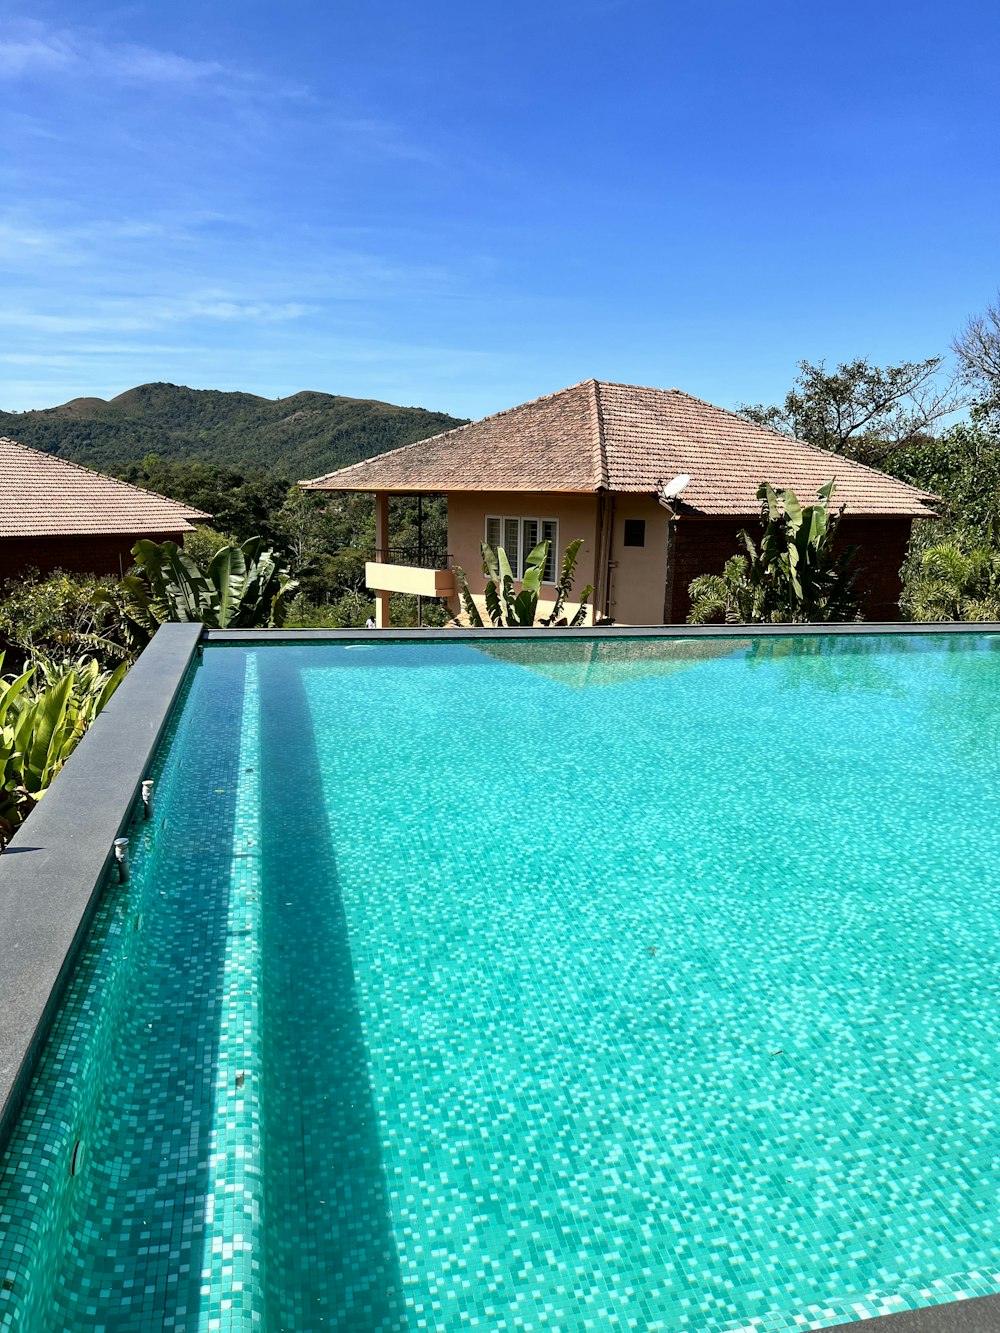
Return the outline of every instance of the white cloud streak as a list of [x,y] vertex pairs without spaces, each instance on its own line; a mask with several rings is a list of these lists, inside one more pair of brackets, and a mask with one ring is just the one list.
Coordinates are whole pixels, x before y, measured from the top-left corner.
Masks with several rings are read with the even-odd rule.
[[96,78],[111,84],[188,92],[202,91],[218,95],[304,97],[305,89],[269,81],[253,73],[213,60],[202,60],[133,43],[110,43],[91,33],[70,29],[53,29],[36,20],[24,20],[8,29],[8,34],[0,39],[0,79],[21,80],[57,75],[61,77]]
[[111,301],[95,304],[85,313],[49,314],[30,309],[7,306],[0,307],[0,326],[22,334],[39,333],[51,335],[101,333],[141,333],[171,325],[197,323],[203,321],[228,323],[277,324],[297,320],[314,313],[317,308],[300,302],[276,302],[239,300],[220,297],[190,297],[173,301],[150,299]]

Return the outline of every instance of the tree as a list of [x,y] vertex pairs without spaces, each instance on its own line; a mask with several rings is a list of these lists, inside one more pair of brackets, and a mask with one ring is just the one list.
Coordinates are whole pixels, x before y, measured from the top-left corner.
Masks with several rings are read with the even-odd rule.
[[979,414],[1000,420],[1000,292],[997,301],[987,306],[985,314],[972,316],[952,345],[958,359],[962,381],[969,387]]
[[765,527],[759,548],[744,530],[738,534],[746,554],[735,554],[726,564],[721,574],[703,574],[692,581],[689,590],[692,602],[688,623],[803,623],[845,621],[857,618],[858,608],[851,565],[857,548],[851,547],[836,555],[833,547],[844,507],[831,513],[829,503],[836,483],[832,479],[818,491],[818,503],[802,507],[792,489],[777,491],[764,482],[756,493],[762,502],[761,520]]
[[781,406],[743,404],[736,410],[747,418],[836,453],[858,458],[869,464],[880,465],[892,451],[932,431],[938,421],[966,404],[967,399],[952,381],[940,381],[941,357],[932,357],[925,360],[884,367],[873,366],[865,357],[838,365],[835,371],[827,372],[824,360],[814,364],[804,360],[799,363],[799,374]]
[[886,470],[901,479],[942,497],[943,501],[932,524],[935,534],[933,541],[941,541],[942,530],[974,533],[976,542],[995,544],[1000,540],[1000,421],[991,429],[990,423],[981,418],[973,422],[961,422],[948,428],[936,439],[920,438],[896,450],[886,463]]

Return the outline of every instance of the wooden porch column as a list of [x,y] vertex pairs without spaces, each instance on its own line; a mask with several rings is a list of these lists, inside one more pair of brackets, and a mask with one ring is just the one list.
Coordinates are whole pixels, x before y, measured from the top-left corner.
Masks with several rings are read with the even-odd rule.
[[[388,502],[388,493],[383,491],[375,492],[375,562],[380,563],[389,563]],[[390,624],[390,593],[381,591],[375,591],[375,620],[377,628],[387,628]]]

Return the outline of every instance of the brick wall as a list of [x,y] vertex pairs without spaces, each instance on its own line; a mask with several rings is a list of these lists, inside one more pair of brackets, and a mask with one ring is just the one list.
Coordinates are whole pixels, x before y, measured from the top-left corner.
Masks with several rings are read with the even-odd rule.
[[134,562],[130,551],[141,536],[156,541],[173,540],[182,543],[183,533],[145,533],[134,535],[19,538],[0,538],[0,582],[23,575],[28,569],[37,569],[43,576],[58,569],[71,573],[84,573],[122,575]]
[[[857,545],[855,568],[859,571],[856,586],[862,597],[862,613],[865,619],[890,621],[899,619],[898,603],[902,587],[900,573],[910,536],[911,519],[865,519],[845,517],[838,532],[838,547]],[[683,517],[675,525],[672,619],[674,623],[684,622],[690,609],[689,584],[699,573],[720,573],[727,559],[742,549],[737,540],[737,533],[744,528],[755,541],[759,539],[761,526],[758,520],[705,520]]]

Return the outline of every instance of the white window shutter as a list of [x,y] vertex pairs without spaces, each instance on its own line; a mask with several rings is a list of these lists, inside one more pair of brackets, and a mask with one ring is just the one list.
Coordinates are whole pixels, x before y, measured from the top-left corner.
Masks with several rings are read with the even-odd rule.
[[511,565],[515,578],[519,578],[521,573],[521,565],[519,557],[519,536],[520,520],[515,517],[505,517],[503,521],[504,533],[503,545]]
[[557,572],[560,556],[558,541],[558,520],[543,520],[541,524],[541,540],[548,540],[550,544],[543,578],[545,582],[555,584],[557,577]]

